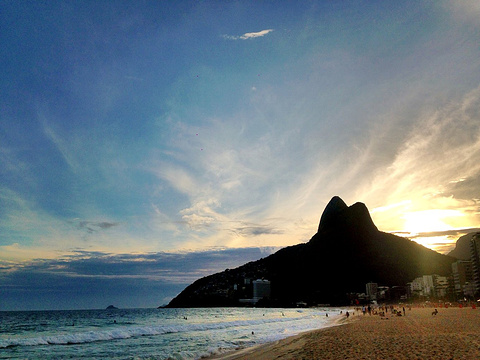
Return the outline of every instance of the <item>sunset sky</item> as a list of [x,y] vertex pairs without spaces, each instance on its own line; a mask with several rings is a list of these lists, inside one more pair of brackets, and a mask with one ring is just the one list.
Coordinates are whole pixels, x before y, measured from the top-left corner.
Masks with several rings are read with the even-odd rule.
[[123,307],[162,305],[197,278],[263,257],[282,247],[308,241],[315,234],[322,211],[335,194],[349,204],[365,202],[379,230],[400,234],[440,252],[449,253],[459,236],[480,228],[480,4],[477,0],[383,1],[180,1],[2,1],[0,5],[0,284],[0,309],[103,308],[111,303]]

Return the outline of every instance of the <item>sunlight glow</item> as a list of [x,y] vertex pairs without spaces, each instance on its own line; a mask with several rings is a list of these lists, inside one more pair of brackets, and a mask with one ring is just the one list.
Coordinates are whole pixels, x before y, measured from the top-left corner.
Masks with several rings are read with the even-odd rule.
[[452,250],[455,246],[450,239],[446,236],[434,236],[430,237],[425,237],[413,238],[412,240],[423,246],[438,252],[441,253],[447,253]]
[[453,227],[448,224],[448,219],[454,217],[460,217],[465,216],[460,211],[454,210],[444,210],[437,209],[433,210],[426,210],[407,213],[402,216],[405,220],[403,230],[412,234],[436,231],[443,231],[451,229]]

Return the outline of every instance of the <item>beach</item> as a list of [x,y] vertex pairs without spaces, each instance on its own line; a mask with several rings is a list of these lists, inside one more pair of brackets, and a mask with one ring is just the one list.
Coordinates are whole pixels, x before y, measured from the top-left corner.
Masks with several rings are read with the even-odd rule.
[[271,343],[228,353],[209,359],[236,360],[255,359],[259,360],[288,359],[294,360],[331,359],[436,359],[480,359],[480,309],[449,307],[451,308],[438,308],[438,315],[432,315],[433,308],[418,308],[406,309],[406,316],[396,316],[389,312],[385,317],[378,315],[363,315],[360,311],[340,322],[336,326],[308,332]]

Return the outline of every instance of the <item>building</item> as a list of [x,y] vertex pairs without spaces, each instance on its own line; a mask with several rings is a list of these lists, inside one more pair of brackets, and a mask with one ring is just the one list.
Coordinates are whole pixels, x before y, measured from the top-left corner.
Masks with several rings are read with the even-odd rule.
[[470,242],[470,249],[472,266],[473,280],[475,295],[480,297],[480,232],[477,232],[472,238]]
[[444,298],[448,295],[449,283],[448,278],[443,276],[436,275],[432,275],[434,284],[434,293],[437,298]]
[[475,298],[475,290],[473,282],[472,282],[465,284],[465,285],[463,289],[464,295],[464,297],[468,299],[472,299]]
[[414,279],[410,284],[411,293],[415,296],[419,296],[417,297],[423,296],[423,278],[421,277],[417,277],[419,278]]
[[370,282],[366,284],[366,294],[368,299],[372,301],[375,300],[376,302],[377,298],[378,288],[378,284],[376,283]]
[[388,300],[390,287],[386,286],[378,286],[377,291],[377,300]]
[[473,281],[473,277],[472,262],[464,260],[458,260],[452,264],[452,270],[454,285],[454,290],[456,298],[458,299],[472,296]]
[[422,276],[423,280],[423,295],[428,297],[432,296],[435,296],[434,280],[434,276],[432,275],[424,275]]
[[262,299],[267,298],[269,298],[271,294],[271,286],[270,281],[266,280],[259,279],[253,281],[253,298],[255,302],[257,302]]
[[424,275],[415,279],[409,284],[410,288],[410,293],[415,296],[419,297],[430,298],[443,298],[447,296],[449,287],[449,281],[447,277],[440,276],[435,274],[431,275]]

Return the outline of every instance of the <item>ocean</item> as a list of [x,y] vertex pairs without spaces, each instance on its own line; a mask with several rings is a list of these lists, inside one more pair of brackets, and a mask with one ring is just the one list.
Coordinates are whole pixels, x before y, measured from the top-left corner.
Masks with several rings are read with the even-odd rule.
[[0,359],[153,359],[176,359],[180,360],[195,359],[235,349],[274,341],[306,331],[330,326],[335,318],[340,316],[340,309],[329,308],[283,309],[240,308],[203,308],[199,309],[123,309],[101,310],[43,311],[0,312]]

